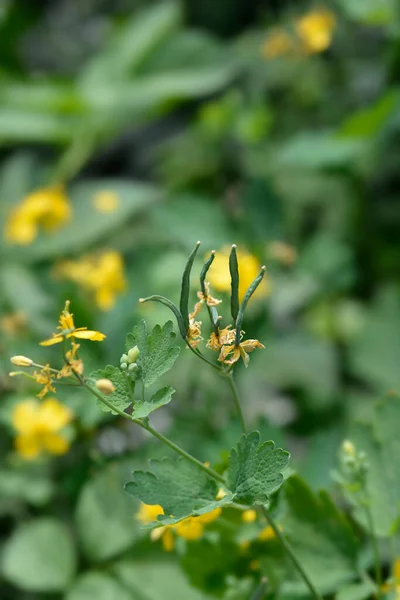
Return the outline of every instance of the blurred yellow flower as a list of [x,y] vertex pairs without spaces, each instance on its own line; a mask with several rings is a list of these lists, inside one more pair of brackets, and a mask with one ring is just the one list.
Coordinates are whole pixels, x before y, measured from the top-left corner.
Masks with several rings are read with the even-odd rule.
[[295,26],[298,35],[305,51],[310,54],[322,52],[327,49],[331,45],[336,24],[336,17],[332,11],[325,9],[319,9],[311,12],[297,19]]
[[[258,538],[261,541],[268,541],[273,539],[277,536],[271,526],[268,525],[259,533]],[[278,529],[282,532],[282,527],[278,525]]]
[[[216,253],[215,258],[208,272],[208,278],[212,286],[219,292],[230,292],[231,288],[231,281],[229,267],[229,256],[231,251],[231,247],[226,246]],[[260,264],[257,258],[246,250],[242,248],[237,250],[239,270],[239,300],[241,301],[250,285],[260,272]],[[258,298],[267,297],[270,293],[270,283],[265,276],[253,295]]]
[[393,596],[395,600],[400,600],[400,560],[398,557],[393,564],[392,572],[393,576],[389,581],[381,586],[381,591],[387,594],[390,592],[394,592]]
[[15,447],[22,458],[29,460],[36,458],[42,451],[57,455],[66,453],[69,448],[69,442],[60,432],[73,418],[71,411],[60,403],[54,398],[50,398],[40,403],[35,400],[28,400],[17,404],[12,413],[12,424],[17,433],[15,440]]
[[119,198],[117,194],[111,190],[102,190],[95,194],[93,198],[93,204],[96,210],[101,213],[108,214],[115,212],[118,209],[120,202]]
[[63,187],[60,185],[53,186],[39,189],[25,197],[19,205],[12,212],[6,224],[4,233],[6,241],[10,243],[22,245],[30,245],[38,235],[40,227],[48,231],[56,229],[68,222],[71,217],[71,208]]
[[73,338],[88,339],[92,341],[103,341],[106,336],[102,333],[93,330],[89,330],[85,327],[76,328],[74,323],[73,316],[69,311],[70,301],[66,301],[64,309],[61,314],[59,320],[60,325],[57,328],[61,333],[54,333],[52,337],[40,343],[43,346],[49,346],[61,342],[65,339]]
[[[181,537],[189,541],[200,539],[204,532],[204,526],[218,518],[221,513],[221,508],[217,508],[201,516],[187,518],[174,525],[168,525],[153,529],[150,536],[153,542],[160,538],[165,551],[172,551],[174,548],[174,535]],[[159,505],[147,505],[142,503],[138,512],[137,517],[140,522],[145,525],[149,524],[156,520],[157,515],[164,514],[163,508]]]
[[242,513],[242,520],[246,523],[250,523],[254,522],[257,518],[257,513],[254,509],[250,509],[245,511]]
[[61,276],[74,282],[94,295],[95,302],[100,309],[105,311],[109,310],[114,306],[118,294],[126,290],[127,286],[124,271],[123,257],[118,251],[108,251],[98,255],[88,255],[77,261],[70,260],[60,264],[57,271]]
[[271,59],[286,55],[294,50],[294,42],[289,33],[280,27],[277,27],[272,29],[268,35],[267,39],[261,48],[261,53],[264,58]]

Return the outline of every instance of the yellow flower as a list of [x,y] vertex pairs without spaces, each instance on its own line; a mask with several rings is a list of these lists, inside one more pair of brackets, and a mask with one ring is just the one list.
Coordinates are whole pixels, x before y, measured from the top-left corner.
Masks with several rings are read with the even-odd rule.
[[277,261],[284,265],[289,266],[295,263],[297,258],[297,254],[296,249],[289,245],[283,242],[279,241],[271,242],[268,248],[270,256]]
[[50,391],[54,393],[56,392],[53,382],[54,376],[50,368],[49,364],[48,364],[42,368],[40,372],[34,371],[33,376],[37,383],[43,386],[42,390],[36,395],[41,399],[49,393]]
[[218,361],[223,362],[226,364],[231,365],[238,361],[240,357],[242,358],[246,368],[249,363],[249,358],[248,354],[257,348],[262,349],[266,347],[255,339],[249,339],[242,342],[237,346],[235,344],[222,346]]
[[78,358],[77,352],[81,346],[72,340],[71,343],[71,348],[66,352],[65,357],[66,364],[63,367],[59,372],[57,376],[58,379],[69,377],[75,373],[82,375],[84,371],[84,366],[82,360]]
[[36,458],[42,451],[57,455],[67,453],[69,446],[69,442],[60,432],[73,418],[71,411],[60,403],[54,398],[50,398],[39,404],[36,400],[29,400],[19,403],[14,409],[12,416],[12,423],[14,428],[18,434],[15,439],[15,445],[18,452],[22,457],[28,460]]
[[118,209],[120,201],[118,195],[114,192],[110,190],[102,190],[95,194],[93,198],[93,202],[94,206],[97,211],[105,214],[109,214],[114,212]]
[[319,9],[311,12],[298,19],[296,23],[296,30],[306,52],[311,54],[322,52],[331,46],[334,31],[336,26],[336,19],[334,13],[326,9]]
[[[229,267],[229,258],[231,247],[223,247],[221,251],[217,252],[214,260],[209,270],[208,274],[211,285],[219,292],[230,292],[231,288],[231,281]],[[239,280],[239,299],[242,300],[248,288],[252,282],[260,272],[260,266],[257,258],[244,249],[238,249]],[[260,298],[269,296],[270,290],[270,286],[268,281],[265,276],[255,292],[254,296]]]
[[266,41],[263,45],[261,49],[261,53],[263,57],[269,59],[273,59],[287,54],[294,50],[294,43],[290,35],[283,28],[277,27],[270,32]]
[[250,509],[245,511],[242,513],[242,520],[246,523],[250,523],[254,522],[257,518],[257,513],[254,509]]
[[[259,533],[258,538],[261,541],[268,541],[273,539],[277,536],[271,526],[268,525]],[[282,532],[282,527],[278,525],[278,529]]]
[[387,582],[381,586],[381,591],[386,594],[392,591],[394,592],[394,596],[395,600],[400,600],[400,559],[398,558],[394,561],[392,572],[393,572],[393,576],[389,582]]
[[63,187],[59,185],[39,189],[25,197],[22,201],[11,214],[5,226],[5,238],[10,243],[25,245],[32,243],[37,236],[41,226],[48,231],[56,229],[68,222],[71,216],[71,208]]
[[40,343],[43,346],[49,346],[61,342],[65,339],[73,338],[88,339],[92,341],[103,341],[106,336],[102,333],[93,330],[89,330],[85,327],[76,328],[74,323],[73,316],[69,311],[70,301],[66,301],[64,309],[61,314],[59,320],[60,325],[57,328],[61,333],[54,333],[51,338]]
[[[218,518],[221,513],[221,509],[219,507],[201,516],[187,518],[174,525],[168,525],[153,529],[150,536],[153,541],[161,539],[162,544],[165,551],[172,551],[174,548],[174,536],[182,537],[188,541],[196,540],[201,538],[204,532],[204,526]],[[149,524],[156,520],[157,516],[164,513],[163,508],[159,505],[147,505],[142,503],[136,517],[145,525]]]
[[57,271],[61,276],[76,283],[86,290],[93,294],[97,306],[102,310],[108,311],[114,306],[118,294],[126,290],[127,284],[124,273],[124,266],[123,259],[120,253],[115,251],[108,251],[98,255],[89,255],[77,261],[70,260],[60,264]]

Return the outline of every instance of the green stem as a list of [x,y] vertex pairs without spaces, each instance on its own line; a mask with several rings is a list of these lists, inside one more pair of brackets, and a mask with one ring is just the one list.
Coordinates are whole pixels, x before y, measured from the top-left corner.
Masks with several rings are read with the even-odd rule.
[[238,391],[233,378],[233,374],[231,373],[225,376],[227,379],[229,385],[232,392],[233,397],[237,413],[240,421],[242,432],[246,434],[246,427],[244,418],[242,410],[239,396]]
[[364,507],[370,531],[372,548],[374,557],[375,577],[376,578],[377,590],[376,594],[378,599],[382,597],[381,590],[383,581],[380,556],[377,539],[376,535],[371,511],[369,505],[368,500],[365,500]]
[[279,528],[276,524],[274,520],[265,506],[262,506],[261,509],[268,523],[271,527],[297,570],[310,591],[311,594],[315,600],[322,600],[322,598],[316,589],[303,568],[301,564],[297,558],[291,546],[287,540],[282,534]]
[[187,339],[185,339],[188,348],[199,358],[205,362],[216,370],[220,373],[221,373],[221,368],[213,363],[202,354],[189,343]]
[[207,466],[184,450],[169,439],[141,420],[133,418],[132,416],[115,406],[97,390],[89,385],[79,376],[79,380],[81,384],[104,404],[109,408],[124,418],[138,425],[147,431],[159,440],[179,454],[187,460],[201,469],[216,480],[223,484],[226,484],[223,476]]

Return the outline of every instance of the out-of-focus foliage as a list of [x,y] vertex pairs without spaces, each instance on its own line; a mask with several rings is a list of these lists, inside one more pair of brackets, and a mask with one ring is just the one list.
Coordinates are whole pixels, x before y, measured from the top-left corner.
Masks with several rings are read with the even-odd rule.
[[230,278],[223,265],[233,243],[237,244],[242,285],[240,297],[265,263],[266,277],[248,306],[244,327],[248,339],[258,338],[267,348],[251,354],[251,367],[238,366],[236,377],[249,427],[292,452],[291,468],[298,473],[272,500],[272,511],[322,594],[336,594],[340,600],[368,598],[377,592],[370,580],[374,555],[367,537],[372,523],[354,502],[352,486],[337,504],[337,455],[343,438],[350,438],[371,464],[367,481],[375,532],[379,536],[385,578],[398,553],[399,505],[398,445],[400,369],[400,144],[400,10],[396,0],[338,0],[289,2],[245,0],[88,1],[83,2],[6,0],[0,5],[0,585],[2,598],[86,600],[257,599],[264,594],[263,575],[269,576],[265,598],[279,590],[282,598],[306,597],[305,588],[292,572],[275,537],[258,516],[248,523],[232,508],[224,508],[222,518],[187,530],[170,529],[156,537],[141,527],[138,501],[122,490],[134,467],[149,476],[148,456],[176,458],[138,428],[102,410],[81,389],[57,385],[57,400],[71,417],[61,423],[33,412],[41,388],[33,381],[9,376],[11,355],[27,355],[46,365],[57,350],[36,345],[54,332],[60,308],[70,298],[76,323],[108,335],[103,345],[80,342],[86,371],[114,382],[114,405],[126,407],[115,370],[125,352],[139,343],[134,334],[125,348],[126,333],[145,319],[157,344],[170,346],[169,362],[147,363],[149,385],[162,376],[159,387],[136,411],[202,461],[208,461],[220,472],[227,468],[229,448],[237,446],[240,435],[228,387],[180,343],[179,358],[167,324],[165,332],[152,328],[171,317],[165,306],[137,301],[158,292],[178,303],[180,279],[187,256],[199,238],[204,260],[213,248],[218,252],[209,277],[221,316],[229,315]]

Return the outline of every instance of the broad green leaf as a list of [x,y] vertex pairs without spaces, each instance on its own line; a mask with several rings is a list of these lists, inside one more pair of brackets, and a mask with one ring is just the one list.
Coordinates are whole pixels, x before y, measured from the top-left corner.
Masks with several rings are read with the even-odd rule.
[[[174,562],[163,560],[158,562],[145,560],[141,561],[132,561],[124,560],[113,565],[112,570],[114,575],[132,595],[131,600],[207,600],[211,597],[192,588],[178,565]],[[115,597],[111,600],[120,600]]]
[[[313,583],[321,594],[330,594],[345,584],[358,579],[358,567],[357,562],[358,542],[345,515],[334,504],[326,491],[315,495],[301,478],[294,476],[285,481],[284,493],[287,503],[287,512],[279,518],[279,522],[285,535],[290,543],[296,556]],[[292,564],[282,553],[278,543],[274,542],[266,550],[265,556],[262,560],[262,567],[275,585],[279,585],[278,577],[282,584],[280,590],[283,595],[306,595],[308,591]]]
[[80,123],[77,117],[69,115],[56,115],[49,112],[45,113],[40,111],[29,111],[11,106],[4,106],[0,111],[0,146],[12,143],[15,144],[19,143],[38,142],[65,143],[71,140]]
[[[97,380],[105,378],[110,380],[114,384],[115,391],[106,398],[115,406],[122,410],[128,407],[132,402],[132,395],[129,382],[126,375],[117,367],[108,364],[104,369],[100,369],[91,373],[90,378]],[[117,414],[99,400],[97,400],[98,407],[107,412],[112,412],[113,414]]]
[[228,494],[221,500],[216,500],[219,488],[215,480],[197,466],[180,457],[175,461],[168,458],[150,461],[151,472],[133,471],[133,480],[125,485],[125,490],[130,494],[138,498],[146,504],[154,505],[159,504],[164,510],[164,515],[157,516],[157,521],[161,524],[170,524],[175,523],[189,516],[199,516],[226,504],[232,500],[232,496]]
[[179,346],[173,346],[176,336],[173,330],[173,325],[172,321],[168,321],[163,327],[156,325],[153,329],[151,334],[147,336],[146,321],[141,321],[127,337],[126,349],[128,350],[136,345],[138,346],[140,353],[136,362],[140,368],[140,375],[145,387],[149,387],[153,383],[162,375],[172,368],[179,354],[180,350]]
[[150,413],[159,408],[169,403],[175,390],[169,386],[159,389],[149,400],[139,400],[134,403],[133,418],[143,418],[147,417]]
[[368,579],[360,583],[354,583],[346,585],[340,588],[336,596],[336,600],[365,600],[376,594],[376,589],[372,581]]
[[121,467],[117,464],[113,464],[87,481],[83,487],[79,498],[75,517],[78,535],[84,553],[87,558],[94,562],[107,560],[129,548],[136,538],[138,527],[134,518],[135,505],[131,499],[123,493],[123,481],[125,476]]
[[338,0],[341,7],[349,17],[364,24],[368,25],[383,26],[383,25],[390,26],[395,22],[398,8],[396,0]]
[[[400,516],[400,464],[397,458],[400,454],[400,439],[398,433],[398,425],[400,421],[400,398],[396,396],[388,396],[376,405],[373,418],[371,423],[356,423],[349,432],[349,436],[358,451],[365,451],[369,468],[367,474],[367,490],[375,533],[379,536],[386,536],[393,535],[396,522]],[[368,530],[369,526],[365,511],[356,507],[355,515],[359,522]],[[348,494],[348,499],[354,504],[354,498],[352,494]]]
[[122,585],[112,577],[105,573],[92,571],[84,574],[80,576],[66,595],[65,600],[88,600],[92,599],[99,600],[142,600],[142,595],[133,595]]
[[17,469],[15,466],[11,469],[4,469],[0,470],[0,513],[8,509],[14,509],[21,500],[35,506],[40,506],[47,503],[51,498],[55,490],[55,486],[50,477],[38,470],[26,468],[21,468]]
[[389,90],[371,106],[362,109],[358,111],[346,120],[338,133],[342,137],[348,137],[367,138],[379,134],[385,126],[391,116],[395,111],[399,104],[399,92],[396,90]]
[[260,444],[260,433],[256,431],[249,434],[243,434],[236,448],[232,449],[229,459],[229,468],[227,476],[228,487],[234,495],[235,500],[251,505],[255,503],[265,504],[271,494],[278,490],[283,482],[283,476],[281,472],[289,465],[289,453],[279,448],[275,448],[274,442],[270,441]]
[[14,532],[4,547],[1,565],[1,571],[5,579],[19,588],[33,592],[59,592],[65,590],[73,580],[76,568],[76,559],[74,545],[71,533],[63,523],[51,518],[40,518],[23,525]]

